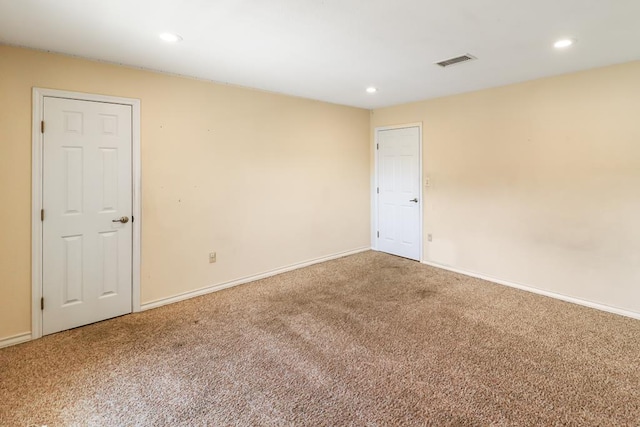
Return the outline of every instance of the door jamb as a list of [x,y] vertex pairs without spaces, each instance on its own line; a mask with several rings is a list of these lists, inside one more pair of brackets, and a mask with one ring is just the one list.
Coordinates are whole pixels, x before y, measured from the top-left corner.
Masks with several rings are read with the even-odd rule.
[[51,97],[128,105],[132,107],[132,214],[136,221],[132,223],[132,312],[140,312],[140,275],[141,253],[141,227],[142,223],[141,206],[141,168],[140,145],[140,100],[136,99],[58,90],[34,87],[32,95],[33,108],[32,115],[32,206],[31,229],[32,233],[31,274],[32,289],[31,308],[31,339],[42,338],[42,312],[41,308],[42,288],[42,243],[43,231],[41,218],[42,200],[43,137],[41,131],[41,124],[44,112],[44,97]]
[[379,160],[377,147],[379,142],[378,140],[380,131],[417,127],[419,131],[419,201],[419,213],[420,217],[419,226],[419,261],[422,262],[424,249],[423,246],[423,225],[424,219],[423,212],[424,208],[423,169],[423,141],[422,122],[416,122],[404,124],[378,127],[374,128],[374,139],[373,143],[374,161],[374,176],[373,185],[371,193],[372,204],[371,219],[371,233],[372,249],[378,251],[378,239],[377,235],[378,227],[378,198],[377,189],[379,186],[379,172],[378,168]]

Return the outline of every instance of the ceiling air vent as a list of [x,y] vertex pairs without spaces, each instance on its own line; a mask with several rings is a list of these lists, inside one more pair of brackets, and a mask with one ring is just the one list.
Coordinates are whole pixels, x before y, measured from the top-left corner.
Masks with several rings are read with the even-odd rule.
[[438,65],[444,68],[450,66],[468,61],[477,59],[477,58],[469,54],[465,54],[460,56],[436,62],[436,65]]

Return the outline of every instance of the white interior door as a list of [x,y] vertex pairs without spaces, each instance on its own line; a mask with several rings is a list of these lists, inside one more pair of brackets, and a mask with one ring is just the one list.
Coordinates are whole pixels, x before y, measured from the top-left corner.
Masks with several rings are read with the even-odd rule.
[[44,97],[44,112],[42,205],[44,211],[42,252],[43,334],[49,334],[132,312],[132,107],[127,105],[49,97]]
[[420,165],[420,127],[408,127],[399,129],[377,130],[378,153],[377,157],[378,189],[378,222],[377,245],[378,250],[392,254],[420,261],[421,239],[420,215],[421,209],[420,190],[421,186]]

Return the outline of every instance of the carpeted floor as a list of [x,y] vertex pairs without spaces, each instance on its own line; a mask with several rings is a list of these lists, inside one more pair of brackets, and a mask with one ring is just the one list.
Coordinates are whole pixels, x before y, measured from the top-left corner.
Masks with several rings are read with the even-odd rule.
[[640,426],[640,322],[493,284],[380,253],[366,252],[164,307],[48,336],[36,341],[0,350],[0,426],[48,425],[259,426],[307,425],[312,426],[468,425],[584,425],[597,426]]

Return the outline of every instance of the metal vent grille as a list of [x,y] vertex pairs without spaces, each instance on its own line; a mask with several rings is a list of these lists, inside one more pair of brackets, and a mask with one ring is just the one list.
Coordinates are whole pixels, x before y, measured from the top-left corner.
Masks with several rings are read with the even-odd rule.
[[447,67],[453,65],[477,59],[477,58],[469,54],[465,54],[460,56],[436,62],[436,65],[443,67]]

